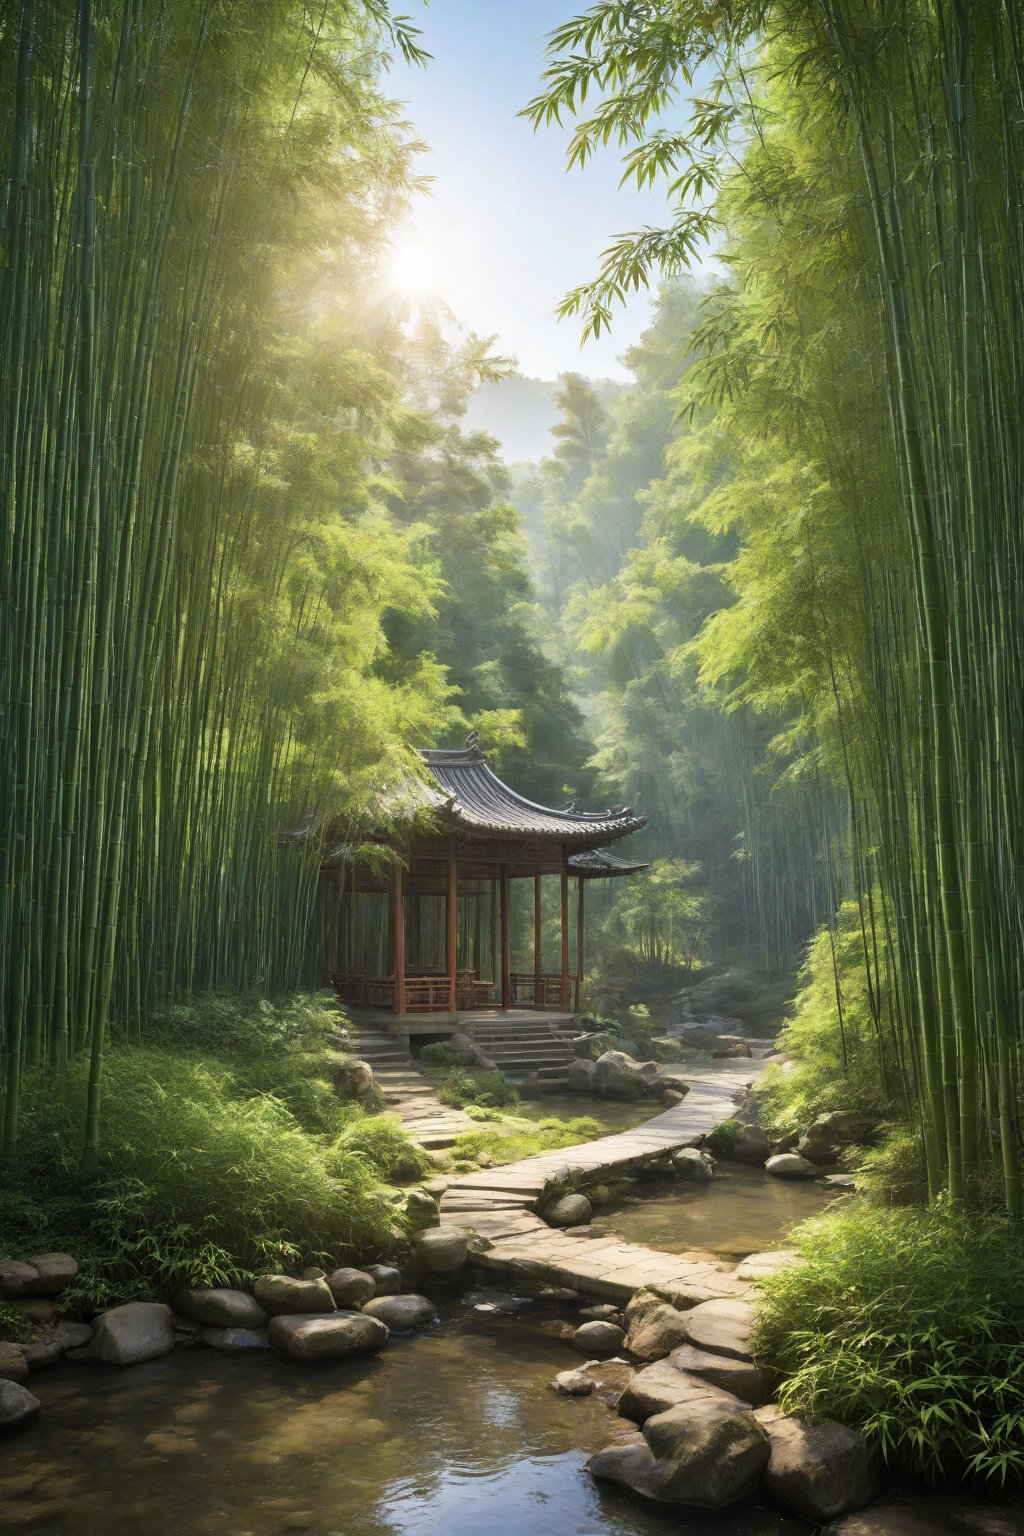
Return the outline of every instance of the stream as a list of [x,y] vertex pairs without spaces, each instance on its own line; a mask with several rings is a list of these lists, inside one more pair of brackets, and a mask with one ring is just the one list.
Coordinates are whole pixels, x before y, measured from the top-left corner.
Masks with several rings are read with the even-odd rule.
[[585,1458],[627,1427],[597,1400],[563,1398],[545,1387],[555,1373],[581,1361],[564,1339],[556,1308],[531,1300],[517,1317],[476,1314],[470,1297],[444,1304],[441,1325],[427,1334],[394,1339],[382,1356],[304,1368],[260,1352],[237,1357],[192,1350],[122,1372],[91,1365],[66,1365],[32,1378],[44,1412],[31,1427],[5,1443],[0,1469],[0,1530],[46,1531],[65,1536],[275,1536],[291,1530],[318,1536],[632,1536],[810,1536],[813,1527],[756,1507],[717,1518],[661,1513],[594,1483],[585,1470]]
[[[663,1536],[812,1536],[814,1526],[756,1505],[714,1517],[661,1512],[589,1477],[586,1458],[629,1428],[595,1396],[569,1399],[547,1389],[555,1374],[582,1362],[566,1337],[578,1320],[579,1304],[482,1290],[443,1300],[440,1325],[425,1333],[394,1337],[381,1355],[303,1368],[261,1350],[232,1355],[192,1349],[124,1371],[70,1362],[31,1378],[44,1412],[4,1444],[0,1458],[0,1532],[30,1530],[61,1536],[279,1536],[292,1530],[318,1536]],[[698,1247],[731,1259],[778,1244],[792,1225],[822,1209],[835,1195],[816,1183],[783,1183],[755,1169],[722,1164],[709,1185],[666,1183],[621,1186],[600,1217],[619,1236],[673,1252]],[[623,1129],[650,1114],[649,1107],[596,1101],[605,1130]],[[592,1112],[587,1100],[547,1098],[523,1107],[529,1117]]]

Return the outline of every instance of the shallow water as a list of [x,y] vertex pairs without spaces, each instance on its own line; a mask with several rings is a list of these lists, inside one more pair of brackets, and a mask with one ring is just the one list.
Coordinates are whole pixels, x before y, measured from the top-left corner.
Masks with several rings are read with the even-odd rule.
[[628,1196],[618,1195],[600,1214],[602,1222],[621,1238],[672,1252],[700,1249],[737,1261],[751,1253],[782,1245],[787,1232],[800,1221],[815,1215],[837,1199],[835,1190],[814,1180],[802,1181],[782,1180],[765,1173],[763,1169],[719,1162],[713,1180],[703,1183],[677,1181],[629,1186]]
[[596,1399],[565,1399],[545,1388],[554,1373],[580,1361],[559,1335],[560,1324],[531,1303],[520,1317],[481,1318],[462,1303],[450,1303],[442,1327],[414,1338],[393,1339],[382,1356],[310,1368],[282,1362],[264,1352],[239,1358],[197,1349],[125,1371],[71,1364],[32,1378],[44,1412],[35,1425],[5,1443],[0,1461],[0,1530],[28,1529],[67,1536],[273,1536],[301,1528],[320,1536],[635,1536],[809,1536],[812,1527],[763,1510],[691,1519],[659,1512],[594,1484],[583,1467],[587,1454],[612,1440],[625,1425]]

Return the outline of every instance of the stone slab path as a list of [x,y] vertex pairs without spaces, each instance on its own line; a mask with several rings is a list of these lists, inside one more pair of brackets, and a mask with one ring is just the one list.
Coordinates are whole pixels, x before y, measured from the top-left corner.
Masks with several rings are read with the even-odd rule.
[[569,1177],[583,1188],[690,1145],[735,1113],[736,1101],[758,1070],[750,1060],[739,1060],[694,1081],[682,1103],[625,1132],[462,1177],[450,1185],[440,1201],[441,1221],[470,1228],[489,1245],[474,1255],[474,1262],[483,1267],[566,1286],[608,1302],[624,1303],[641,1287],[655,1288],[678,1305],[689,1306],[705,1300],[749,1295],[749,1286],[736,1278],[732,1268],[706,1253],[669,1254],[586,1229],[552,1229],[535,1210],[549,1185]]
[[388,1111],[397,1114],[414,1140],[427,1149],[449,1148],[461,1132],[478,1127],[476,1123],[461,1110],[443,1104],[438,1095],[436,1083],[422,1074],[411,1055],[406,1041],[361,1018],[353,1024],[350,1042],[354,1054],[369,1064]]

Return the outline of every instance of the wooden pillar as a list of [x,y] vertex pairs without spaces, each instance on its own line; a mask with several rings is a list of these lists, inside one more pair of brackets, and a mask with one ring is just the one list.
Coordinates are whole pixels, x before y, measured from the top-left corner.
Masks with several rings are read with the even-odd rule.
[[489,978],[492,984],[492,988],[497,991],[500,987],[499,970],[498,904],[497,899],[498,879],[489,879]]
[[395,864],[393,884],[394,904],[393,908],[395,981],[394,1000],[394,1013],[404,1015],[406,1004],[405,967],[405,920],[403,878],[404,873],[401,864]]
[[508,1010],[511,1002],[510,933],[509,884],[508,867],[502,865],[500,877],[500,937],[501,959],[501,1007]]
[[449,1001],[449,1012],[454,1013],[457,1009],[457,947],[458,891],[458,863],[455,844],[453,840],[449,845],[447,890],[446,897],[446,966],[448,977]]
[[479,980],[482,966],[482,893],[479,881],[476,881],[472,898],[473,909],[472,967],[475,973],[475,979]]
[[560,1006],[562,1011],[567,1011],[569,998],[568,965],[569,944],[568,933],[568,852],[563,848],[560,882],[561,891],[561,968]]
[[539,1009],[544,1007],[543,984],[542,947],[542,878],[539,866],[535,866],[534,877],[534,1006]]
[[583,997],[584,953],[585,947],[585,903],[584,899],[585,881],[582,873],[578,878],[576,967],[575,1010],[579,1011]]

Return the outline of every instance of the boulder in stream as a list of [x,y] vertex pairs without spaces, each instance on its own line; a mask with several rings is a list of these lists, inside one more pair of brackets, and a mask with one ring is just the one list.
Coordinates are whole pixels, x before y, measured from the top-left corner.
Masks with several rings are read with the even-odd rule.
[[402,1278],[400,1270],[394,1266],[383,1264],[374,1264],[366,1267],[366,1272],[374,1280],[375,1286],[374,1295],[378,1297],[400,1293],[402,1286]]
[[686,1315],[667,1302],[660,1302],[637,1317],[631,1317],[627,1308],[629,1323],[627,1345],[629,1352],[641,1360],[656,1361],[668,1356],[672,1351],[691,1339],[685,1323]]
[[572,1339],[573,1346],[588,1358],[602,1359],[614,1356],[623,1348],[626,1336],[622,1328],[611,1322],[603,1320],[591,1320],[583,1323],[573,1334]]
[[254,1288],[255,1299],[268,1315],[322,1314],[335,1308],[334,1298],[325,1279],[304,1280],[284,1275],[270,1275],[257,1278]]
[[28,1377],[29,1367],[25,1352],[25,1347],[17,1343],[5,1341],[0,1341],[0,1377],[20,1382]]
[[379,1319],[394,1333],[426,1328],[438,1320],[438,1314],[434,1303],[424,1296],[408,1293],[372,1299],[363,1305],[362,1315]]
[[551,1225],[559,1227],[570,1227],[586,1225],[591,1221],[593,1209],[589,1200],[582,1194],[570,1193],[554,1201],[544,1212],[545,1220]]
[[93,1336],[86,1349],[88,1359],[120,1366],[135,1365],[171,1353],[175,1343],[171,1310],[166,1304],[151,1302],[131,1302],[113,1308],[99,1315],[95,1320]]
[[[594,1081],[595,1092],[605,1097],[621,1099],[641,1098],[647,1093],[648,1078],[637,1061],[622,1051],[609,1050],[597,1059]],[[657,1074],[656,1063],[653,1068]]]
[[431,1273],[443,1276],[454,1274],[462,1268],[467,1260],[469,1248],[469,1237],[467,1231],[461,1227],[441,1225],[415,1234],[413,1241],[414,1253],[422,1268]]
[[267,1330],[225,1326],[204,1328],[201,1336],[204,1343],[210,1347],[227,1352],[235,1352],[266,1349],[270,1347],[269,1335]]
[[389,1338],[389,1330],[382,1321],[359,1312],[335,1312],[331,1313],[279,1315],[272,1317],[269,1328],[270,1344],[276,1352],[306,1363],[377,1352]]
[[674,1350],[668,1358],[668,1363],[675,1369],[735,1395],[752,1406],[758,1407],[770,1401],[772,1394],[772,1382],[770,1374],[749,1360],[740,1360],[730,1356],[716,1353],[688,1344]]
[[38,1279],[33,1288],[33,1294],[45,1296],[56,1296],[65,1290],[78,1273],[78,1263],[74,1257],[64,1252],[48,1252],[30,1256],[27,1262],[37,1271]]
[[22,1423],[38,1414],[41,1406],[39,1399],[17,1382],[9,1379],[0,1379],[0,1432],[12,1430]]
[[708,1182],[714,1177],[715,1160],[706,1152],[694,1147],[686,1147],[674,1152],[672,1159],[673,1168],[678,1177],[699,1182]]
[[879,1473],[863,1437],[852,1428],[827,1419],[814,1423],[768,1410],[758,1417],[769,1438],[772,1452],[765,1475],[765,1488],[787,1508],[820,1523],[863,1507],[880,1493]]
[[746,1405],[707,1397],[650,1417],[641,1433],[592,1457],[587,1466],[595,1478],[616,1482],[658,1503],[686,1508],[716,1510],[738,1502],[755,1492],[770,1455],[767,1436]]
[[793,1180],[814,1178],[818,1177],[818,1169],[800,1154],[794,1152],[778,1153],[768,1158],[765,1164],[766,1171],[775,1177]]
[[575,1057],[569,1064],[567,1074],[567,1091],[576,1093],[591,1094],[596,1091],[595,1083],[597,1068],[595,1062],[584,1057]]
[[266,1327],[267,1313],[251,1295],[239,1289],[223,1288],[194,1288],[177,1293],[174,1307],[186,1317],[212,1328],[262,1329]]
[[334,1270],[327,1278],[327,1283],[337,1306],[343,1308],[358,1308],[376,1295],[377,1285],[374,1276],[366,1271],[351,1267],[343,1267]]
[[0,1265],[0,1299],[7,1300],[28,1296],[34,1294],[39,1280],[39,1275],[33,1265],[17,1260],[1,1260]]

